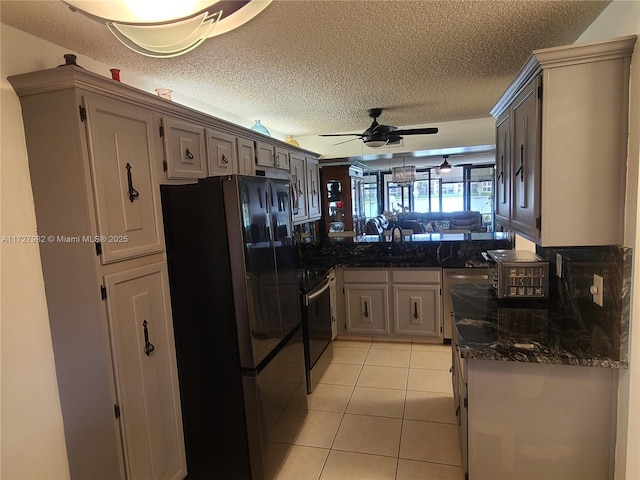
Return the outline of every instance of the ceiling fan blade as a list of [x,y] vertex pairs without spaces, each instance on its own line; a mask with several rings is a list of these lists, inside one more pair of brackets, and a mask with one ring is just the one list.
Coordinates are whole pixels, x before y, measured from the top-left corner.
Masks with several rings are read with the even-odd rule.
[[394,134],[399,135],[411,135],[430,134],[434,134],[438,133],[438,128],[431,127],[433,128],[425,128],[407,129],[401,130],[403,129],[393,131]]
[[337,144],[332,144],[332,146],[335,146],[350,142],[355,140],[359,140],[355,138],[354,138],[352,139],[351,139],[336,143]]
[[361,137],[364,135],[360,134],[320,134],[319,136],[331,137],[332,136],[352,136]]

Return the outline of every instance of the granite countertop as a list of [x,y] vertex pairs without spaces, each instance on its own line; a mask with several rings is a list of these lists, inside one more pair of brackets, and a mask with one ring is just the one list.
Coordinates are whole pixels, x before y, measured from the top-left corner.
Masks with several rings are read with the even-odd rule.
[[620,338],[613,338],[595,321],[590,321],[588,317],[575,318],[570,309],[556,301],[546,300],[497,300],[490,286],[477,284],[464,284],[451,287],[451,295],[457,332],[457,340],[462,358],[601,367],[616,368],[628,368],[628,362],[621,360]]
[[384,268],[389,267],[428,267],[461,268],[487,266],[480,252],[495,249],[512,249],[512,239],[507,233],[490,233],[458,234],[444,235],[436,234],[414,235],[415,239],[402,242],[392,242],[384,241],[384,237],[377,236],[366,236],[354,238],[330,239],[319,242],[304,242],[299,244],[301,262],[305,267],[330,262],[335,266]]

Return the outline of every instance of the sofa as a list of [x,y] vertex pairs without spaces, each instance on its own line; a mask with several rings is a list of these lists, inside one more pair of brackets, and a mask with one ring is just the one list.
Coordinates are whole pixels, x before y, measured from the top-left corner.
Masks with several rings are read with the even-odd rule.
[[480,212],[476,211],[456,211],[454,212],[409,212],[398,215],[397,224],[403,228],[415,228],[416,222],[422,228],[422,232],[428,233],[459,232],[483,232],[487,230],[482,223],[482,216]]
[[391,220],[386,216],[382,214],[371,218],[365,223],[365,234],[372,235],[382,235],[384,231],[392,228],[396,226],[405,229],[413,230],[413,234],[422,233],[457,233],[480,232],[486,231],[482,224],[482,217],[479,211],[458,211],[456,212],[410,212],[403,214],[398,214],[395,220]]

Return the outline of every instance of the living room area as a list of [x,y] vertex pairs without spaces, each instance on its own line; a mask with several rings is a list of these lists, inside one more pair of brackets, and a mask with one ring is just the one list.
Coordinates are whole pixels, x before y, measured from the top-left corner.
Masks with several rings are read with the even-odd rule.
[[403,236],[419,234],[449,234],[495,232],[494,198],[495,184],[493,151],[480,155],[455,157],[449,164],[448,155],[428,158],[406,158],[363,163],[341,166],[322,167],[323,186],[326,193],[326,231],[330,237],[373,235],[388,235],[394,227],[400,227]]

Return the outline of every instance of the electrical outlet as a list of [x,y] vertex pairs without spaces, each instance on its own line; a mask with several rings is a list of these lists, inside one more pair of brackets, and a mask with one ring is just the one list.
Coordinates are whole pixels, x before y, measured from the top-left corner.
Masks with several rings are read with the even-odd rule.
[[556,269],[556,275],[558,278],[562,278],[563,270],[563,258],[561,254],[557,253],[556,253],[555,257]]
[[603,281],[603,277],[595,274],[593,276],[593,284],[590,289],[592,296],[593,302],[602,307],[603,305],[603,294],[604,290]]

